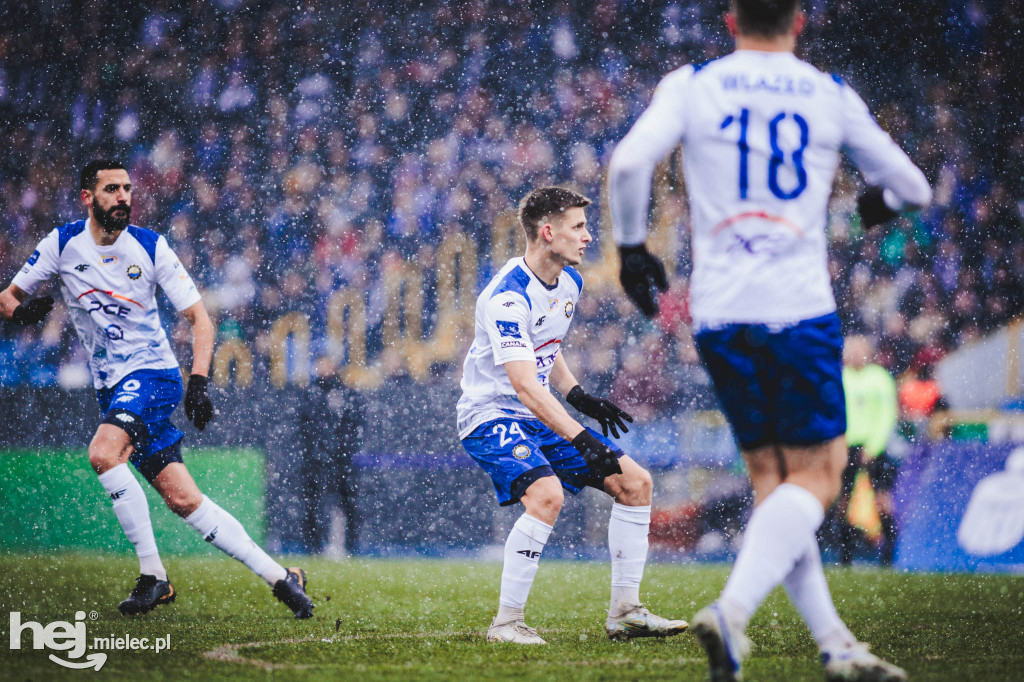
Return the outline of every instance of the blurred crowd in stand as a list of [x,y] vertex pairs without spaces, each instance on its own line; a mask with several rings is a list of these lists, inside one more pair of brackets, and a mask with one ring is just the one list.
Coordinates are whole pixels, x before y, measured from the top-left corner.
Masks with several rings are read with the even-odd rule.
[[[347,284],[367,291],[370,359],[378,358],[384,302],[382,273],[399,260],[416,260],[433,286],[436,247],[444,235],[461,231],[478,241],[481,287],[497,265],[489,262],[492,221],[536,184],[569,182],[598,199],[610,152],[648,102],[661,75],[684,64],[716,58],[732,48],[719,16],[726,4],[692,0],[428,1],[414,5],[390,0],[292,3],[236,0],[130,3],[113,12],[97,1],[5,2],[0,23],[0,131],[6,144],[0,163],[0,278],[7,282],[52,227],[84,216],[77,197],[77,169],[91,157],[112,155],[127,162],[136,188],[133,222],[163,232],[204,291],[223,339],[239,337],[255,348],[257,378],[266,376],[267,329],[278,316],[296,309],[311,317],[314,355],[324,353],[325,304],[330,293]],[[862,232],[853,201],[860,181],[848,166],[839,173],[829,219],[831,266],[845,331],[870,335],[877,345],[877,362],[894,375],[923,376],[949,351],[1007,322],[1024,309],[1024,136],[1019,99],[1023,74],[1010,56],[1024,26],[1024,6],[1016,0],[939,3],[805,0],[809,21],[798,53],[825,71],[839,73],[866,99],[880,122],[924,170],[936,191],[934,204],[921,214],[868,234]],[[651,323],[641,318],[616,289],[582,297],[568,356],[591,391],[607,392],[645,424],[669,419],[681,409],[715,407],[689,335],[686,284],[689,262],[684,238],[673,289],[662,298],[662,315]],[[0,325],[0,384],[86,386],[85,357],[60,311],[39,331]],[[165,319],[173,340],[187,358],[187,330],[173,315]],[[435,367],[433,382],[457,382],[458,366]],[[600,239],[610,239],[610,227],[595,208],[590,215]],[[424,326],[434,325],[429,295]]]

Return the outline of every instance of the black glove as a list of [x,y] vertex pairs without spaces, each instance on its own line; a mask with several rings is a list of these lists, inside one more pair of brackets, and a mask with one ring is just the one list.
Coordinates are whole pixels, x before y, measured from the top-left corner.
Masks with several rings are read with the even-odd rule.
[[202,431],[211,420],[214,414],[213,407],[207,393],[208,377],[192,374],[189,379],[184,404],[186,416],[195,425],[198,430]]
[[608,400],[587,394],[580,386],[576,385],[566,394],[566,401],[580,412],[600,422],[604,436],[608,436],[610,430],[613,437],[618,439],[619,431],[626,434],[628,430],[624,421],[633,422],[633,417]]
[[883,200],[883,188],[879,186],[868,186],[857,198],[858,210],[865,230],[898,217],[899,213],[892,210]]
[[31,300],[16,307],[12,313],[11,320],[16,323],[25,325],[32,324],[37,324],[43,321],[53,306],[54,300],[51,296],[46,296]]
[[591,471],[603,477],[623,473],[615,452],[588,431],[585,429],[570,442],[581,454]]
[[657,295],[652,290],[667,291],[668,283],[664,267],[661,261],[647,250],[644,244],[633,246],[619,246],[621,264],[620,281],[627,295],[638,307],[646,317],[654,317],[658,312]]

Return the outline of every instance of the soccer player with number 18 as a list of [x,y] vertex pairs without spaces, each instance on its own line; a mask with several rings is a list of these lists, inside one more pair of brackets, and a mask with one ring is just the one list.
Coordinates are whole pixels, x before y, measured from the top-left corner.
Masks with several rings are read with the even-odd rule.
[[818,644],[829,680],[903,680],[905,672],[873,655],[853,637],[835,610],[825,578],[815,533],[837,492],[847,457],[840,326],[829,278],[825,229],[828,201],[842,148],[870,184],[857,200],[866,229],[929,203],[932,194],[924,175],[873,119],[862,99],[840,77],[827,75],[792,54],[806,19],[797,0],[734,0],[725,20],[738,48],[731,54],[700,66],[687,65],[667,75],[657,87],[653,100],[614,152],[610,172],[611,202],[615,234],[622,258],[621,281],[629,295],[648,316],[657,313],[655,289],[666,288],[663,266],[644,246],[651,177],[655,165],[680,143],[692,216],[693,269],[690,292],[696,344],[747,466],[757,502],[722,597],[694,617],[693,630],[707,651],[712,681],[738,680],[749,647],[744,631],[754,611],[776,585],[783,583]]

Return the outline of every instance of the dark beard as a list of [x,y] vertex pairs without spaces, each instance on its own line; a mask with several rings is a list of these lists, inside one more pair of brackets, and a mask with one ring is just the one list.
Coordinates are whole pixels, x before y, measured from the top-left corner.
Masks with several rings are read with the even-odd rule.
[[[131,206],[128,204],[120,204],[113,206],[109,211],[105,211],[99,206],[95,196],[92,205],[94,218],[104,231],[108,233],[116,232],[124,229],[129,223],[131,211]],[[119,209],[123,209],[123,213],[113,214]]]

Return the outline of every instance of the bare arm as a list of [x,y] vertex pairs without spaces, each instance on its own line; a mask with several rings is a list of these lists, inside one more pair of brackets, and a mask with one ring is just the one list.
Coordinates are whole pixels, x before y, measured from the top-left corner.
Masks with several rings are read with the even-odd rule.
[[560,436],[570,442],[584,430],[583,426],[569,415],[561,404],[537,379],[536,363],[532,361],[509,361],[503,365],[519,400],[543,423]]
[[15,309],[22,303],[29,298],[29,294],[13,284],[12,284],[0,293],[0,315],[7,319],[10,319]]
[[555,359],[549,379],[551,384],[557,391],[563,395],[567,395],[572,388],[579,384],[579,381],[574,377],[565,360],[562,353],[559,353]]
[[193,362],[191,374],[208,376],[212,357],[214,341],[214,328],[203,303],[200,301],[181,311],[183,316],[190,322],[193,328]]

